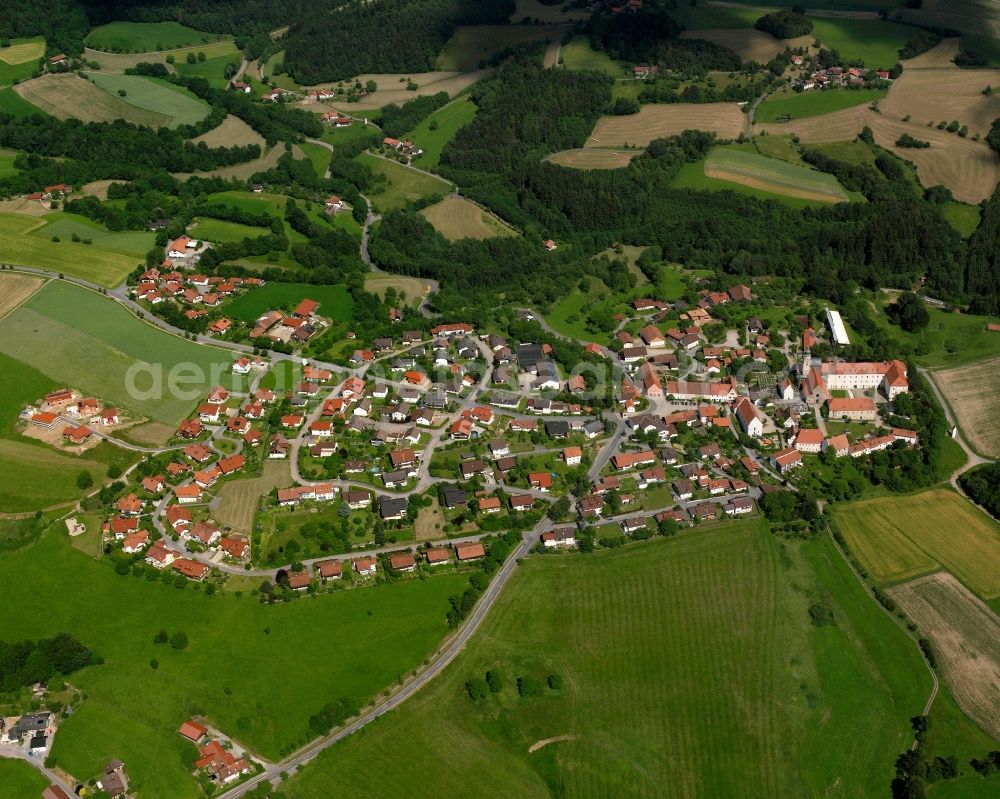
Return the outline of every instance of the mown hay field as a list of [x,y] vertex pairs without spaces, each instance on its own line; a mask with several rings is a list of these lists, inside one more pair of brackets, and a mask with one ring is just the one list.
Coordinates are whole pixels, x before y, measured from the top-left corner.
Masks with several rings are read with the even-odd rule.
[[452,190],[452,184],[436,176],[413,169],[394,161],[367,153],[363,153],[356,158],[366,164],[377,174],[384,175],[387,179],[385,186],[377,192],[367,193],[377,211],[383,212],[402,208],[411,202],[435,195],[448,195]]
[[271,461],[264,464],[263,474],[257,477],[228,481],[219,490],[217,496],[220,504],[213,511],[213,518],[219,523],[245,533],[252,532],[254,519],[262,497],[266,495],[274,488],[284,488],[293,485],[289,464],[285,462],[280,463]]
[[785,40],[780,40],[767,33],[753,29],[718,28],[716,29],[686,30],[681,35],[681,39],[704,39],[715,43],[734,51],[744,62],[755,61],[760,64],[766,64],[788,47],[794,48],[809,47],[814,41],[814,37],[806,36]]
[[796,198],[826,202],[839,202],[848,200],[848,196],[835,177],[806,167],[740,150],[725,148],[714,148],[705,160],[704,169],[706,176]]
[[908,115],[917,123],[958,121],[969,128],[970,135],[977,133],[984,135],[989,131],[993,120],[1000,116],[1000,93],[985,96],[982,91],[987,85],[1000,82],[998,72],[991,70],[971,70],[952,68],[940,69],[906,70],[895,82],[887,97],[880,104],[881,113],[901,118]]
[[1000,597],[1000,524],[955,492],[944,489],[933,489],[912,496],[878,498],[836,507],[834,517],[851,550],[877,581],[884,583],[898,582],[944,566],[984,599]]
[[[326,751],[282,787],[294,799],[326,798],[333,778],[342,797],[399,796],[551,797],[555,785],[560,795],[577,797],[876,796],[884,791],[896,752],[909,745],[908,717],[920,709],[931,684],[914,647],[865,594],[828,539],[791,547],[779,542],[755,522],[741,522],[587,555],[526,558],[470,643],[440,677],[398,709]],[[379,752],[391,751],[400,762],[420,762],[430,741],[435,741],[434,768],[366,769]],[[476,702],[469,699],[465,682],[499,667],[504,687]],[[807,605],[819,598],[832,609],[837,624],[816,628],[808,622]],[[520,698],[515,683],[524,675],[539,680],[544,688],[538,698]],[[549,674],[558,676],[560,688],[544,687]]]
[[498,236],[511,236],[516,235],[515,231],[494,215],[470,201],[460,197],[448,197],[424,209],[420,213],[443,235],[451,241],[468,238],[481,240]]
[[45,53],[45,41],[44,37],[12,39],[9,46],[0,48],[0,61],[13,65],[36,61]]
[[[953,410],[960,428],[974,448],[985,455],[996,458],[1000,456],[1000,403],[996,400],[1000,392],[1000,358],[983,362],[934,372],[933,379]],[[1000,332],[989,335],[1000,336]]]
[[665,105],[651,104],[643,105],[639,113],[625,116],[606,116],[601,118],[585,144],[588,148],[621,147],[625,145],[644,147],[654,139],[672,136],[689,129],[713,131],[722,139],[736,139],[744,129],[745,117],[737,103],[715,103],[693,104],[678,103]]
[[[332,104],[322,103],[305,103],[301,107],[319,112],[324,112],[336,108],[342,112],[355,116],[363,116],[369,114],[389,103],[401,104],[420,96],[431,95],[443,91],[453,97],[466,89],[485,75],[487,70],[472,69],[468,70],[449,69],[423,73],[362,74],[350,82],[360,81],[363,85],[372,79],[377,85],[376,91],[364,97],[356,104],[339,101]],[[407,88],[407,78],[418,86],[417,90],[411,92]],[[336,84],[318,84],[318,86],[329,87]]]
[[108,93],[93,83],[72,73],[60,74],[48,74],[19,84],[14,89],[21,97],[54,117],[61,119],[75,118],[85,122],[111,122],[119,119],[154,128],[169,127],[174,119],[170,115],[137,107],[114,95]]
[[192,125],[198,123],[207,116],[210,110],[208,104],[185,89],[155,78],[136,75],[123,75],[95,71],[86,74],[92,81],[111,95],[119,97],[129,104],[144,110],[166,115],[172,118],[171,128],[183,124]]
[[921,634],[933,640],[945,680],[958,705],[986,731],[996,739],[1000,739],[1000,618],[986,605],[949,573],[939,573],[909,582],[889,590],[890,594],[911,620],[917,624]]
[[579,169],[611,169],[624,168],[637,156],[641,154],[642,150],[620,150],[600,148],[583,148],[561,151],[548,156],[546,160],[559,165]]
[[33,275],[8,272],[0,273],[0,320],[15,309],[40,288],[45,279]]

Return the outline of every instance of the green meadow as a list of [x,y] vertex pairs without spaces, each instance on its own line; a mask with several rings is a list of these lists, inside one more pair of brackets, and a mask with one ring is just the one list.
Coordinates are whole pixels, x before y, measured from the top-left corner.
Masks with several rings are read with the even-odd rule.
[[[326,704],[345,696],[365,702],[420,664],[446,632],[447,596],[460,591],[468,578],[458,573],[365,588],[274,605],[261,604],[255,596],[224,593],[209,596],[187,584],[182,587],[116,574],[113,569],[75,551],[58,525],[36,544],[0,559],[0,580],[8,591],[31,594],[32,602],[0,619],[0,640],[22,640],[68,631],[99,653],[106,661],[73,674],[72,683],[87,695],[80,710],[62,723],[52,753],[58,764],[83,781],[97,775],[111,757],[124,760],[137,796],[194,799],[203,795],[184,764],[194,748],[175,732],[182,721],[197,713],[271,760],[307,741],[308,718]],[[184,631],[191,644],[181,652],[152,641],[157,630]]]
[[141,259],[155,245],[155,233],[147,231],[109,231],[101,224],[82,216],[63,212],[53,212],[44,217],[45,225],[32,231],[31,235],[50,240],[55,235],[62,241],[74,242],[73,235],[79,240],[90,239],[96,247],[106,251],[119,253]]
[[839,90],[811,91],[799,93],[783,93],[768,97],[759,107],[755,118],[756,122],[774,122],[786,117],[796,119],[818,116],[858,105],[868,104],[885,96],[888,90],[862,89],[837,89]]
[[116,21],[92,29],[84,41],[86,45],[94,49],[110,52],[135,53],[171,49],[215,41],[220,38],[218,35],[205,33],[172,21],[151,23]]
[[209,218],[199,218],[189,227],[187,233],[191,236],[211,242],[227,243],[232,242],[239,242],[246,238],[255,238],[269,234],[270,230],[265,228],[247,225]]
[[0,759],[0,799],[23,799],[38,797],[49,785],[48,780],[32,766],[25,762],[17,760]]
[[[55,382],[72,386],[159,422],[173,425],[184,418],[212,384],[234,385],[231,371],[232,355],[226,351],[194,343],[165,332],[141,320],[114,301],[79,286],[55,280],[46,285],[0,323],[0,352],[33,366]],[[169,386],[176,382],[176,392]]]
[[[9,114],[15,117],[22,117],[34,115],[44,116],[48,116],[48,114],[23,98],[13,90],[13,88],[8,87],[0,90],[0,112]],[[0,78],[0,86],[4,81]],[[0,72],[2,72],[2,65],[0,65]]]
[[420,172],[393,161],[362,152],[356,159],[366,164],[377,174],[386,176],[387,182],[380,191],[367,193],[377,210],[382,211],[396,210],[405,207],[408,203],[437,194],[444,195],[451,193],[453,185],[441,178]]
[[227,307],[227,311],[233,318],[250,323],[257,319],[269,310],[278,309],[290,311],[303,299],[308,298],[320,303],[317,313],[321,316],[327,317],[340,321],[350,321],[353,308],[353,300],[344,285],[323,285],[280,283],[269,283],[262,287],[254,289],[238,297]]
[[55,241],[30,234],[46,224],[45,219],[12,214],[0,213],[0,236],[4,240],[3,255],[5,261],[19,265],[39,267],[79,277],[110,288],[117,285],[141,262],[143,258],[105,250],[98,243],[88,245],[68,239]]
[[434,169],[439,165],[441,154],[446,144],[452,139],[459,129],[470,123],[474,118],[477,110],[475,104],[465,96],[450,102],[427,117],[412,131],[406,134],[405,138],[417,144],[425,152],[415,161],[421,168]]
[[0,149],[0,178],[5,178],[15,175],[18,171],[14,165],[14,162],[17,154],[16,151]]
[[593,49],[585,36],[577,36],[561,47],[560,56],[562,64],[568,69],[594,71],[602,72],[616,78],[620,78],[626,75],[625,65],[621,62],[615,61],[602,51]]
[[[909,718],[921,710],[932,683],[915,646],[869,598],[827,538],[803,543],[779,541],[758,521],[741,521],[589,555],[532,557],[524,562],[470,644],[436,681],[401,707],[324,753],[282,788],[293,799],[325,798],[334,780],[339,796],[642,797],[736,796],[869,797],[887,795],[895,757],[912,742]],[[473,703],[466,692],[465,681],[499,667],[502,689]],[[540,697],[520,698],[514,681],[528,675],[543,684]],[[831,610],[834,625],[812,625],[807,608],[818,601]],[[386,751],[407,767],[366,769]],[[427,742],[434,742],[433,767],[426,767]],[[545,686],[549,675],[557,675],[557,688]]]
[[[175,60],[174,67],[178,74],[185,76],[205,78],[213,86],[217,88],[224,88],[227,84],[225,73],[226,66],[231,63],[238,66],[241,60],[241,53],[230,40],[204,46],[172,51],[163,55],[173,55]],[[206,57],[204,61],[197,60],[193,63],[188,63],[187,56],[189,52],[193,52],[196,57],[200,53],[204,53]]]
[[151,77],[95,71],[87,73],[88,78],[102,89],[132,105],[147,110],[167,115],[173,118],[171,128],[183,124],[193,125],[205,118],[210,110],[208,104],[185,89]]

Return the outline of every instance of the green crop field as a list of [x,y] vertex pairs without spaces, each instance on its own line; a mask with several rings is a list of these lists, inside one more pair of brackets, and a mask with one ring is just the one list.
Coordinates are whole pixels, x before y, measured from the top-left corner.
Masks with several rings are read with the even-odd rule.
[[[48,116],[48,114],[20,96],[11,87],[0,90],[0,113],[6,113],[16,117],[24,117],[33,115]],[[0,78],[0,86],[4,83]],[[2,66],[0,66],[0,71],[2,71]]]
[[356,158],[367,165],[377,174],[385,175],[388,181],[386,187],[379,191],[366,194],[372,201],[376,209],[383,212],[403,208],[410,202],[437,194],[445,195],[451,192],[453,186],[443,179],[412,169],[393,161],[366,153],[362,153]]
[[10,64],[0,60],[0,86],[8,86],[14,83],[28,79],[38,70],[37,62],[27,62],[16,64]]
[[49,786],[49,781],[38,772],[32,765],[18,760],[0,759],[0,799],[24,799],[38,797]]
[[142,259],[155,243],[155,233],[147,231],[109,231],[102,225],[82,216],[61,212],[54,212],[43,217],[45,224],[33,231],[31,235],[50,240],[53,236],[57,236],[63,241],[73,242],[72,236],[76,235],[81,240],[90,238],[94,245],[105,251],[116,252]]
[[602,72],[616,78],[624,77],[626,73],[626,66],[621,62],[615,61],[602,51],[594,50],[585,36],[576,36],[569,42],[563,45],[561,49],[561,60],[565,68],[575,70],[585,70]]
[[327,317],[340,321],[347,321],[351,319],[354,301],[343,284],[325,285],[273,283],[254,289],[237,298],[228,306],[227,311],[234,318],[250,323],[257,319],[269,310],[278,309],[290,311],[303,299],[308,298],[320,303],[317,313],[321,316]]
[[218,35],[205,33],[172,21],[166,22],[147,23],[116,21],[93,29],[85,39],[85,44],[94,49],[112,52],[133,53],[172,49],[215,41],[219,39]]
[[[336,781],[338,796],[627,797],[875,797],[887,793],[896,754],[910,745],[909,717],[920,710],[932,686],[915,647],[865,593],[827,538],[803,544],[780,542],[756,522],[745,521],[586,556],[533,557],[522,564],[476,636],[443,675],[401,707],[322,754],[281,789],[291,799],[320,799]],[[500,667],[504,689],[475,703],[466,696],[465,681]],[[513,682],[525,674],[544,682],[549,674],[559,675],[563,687],[530,699],[519,698]],[[811,626],[806,608],[818,600],[832,610],[836,625]],[[370,769],[386,751],[403,767]],[[427,742],[434,742],[432,767],[428,767]]]
[[[111,568],[76,552],[58,527],[34,545],[0,560],[0,580],[8,590],[32,594],[30,606],[0,619],[0,640],[15,641],[69,631],[106,658],[104,663],[73,674],[72,683],[87,695],[80,710],[62,723],[52,752],[58,763],[82,780],[96,776],[112,756],[125,760],[136,795],[190,799],[202,796],[181,755],[194,749],[175,732],[182,721],[197,712],[268,758],[277,759],[286,748],[305,743],[309,716],[341,696],[366,701],[418,665],[444,636],[448,595],[459,592],[468,578],[456,573],[268,606],[250,595],[220,594],[210,597],[199,591],[115,574]],[[152,642],[160,628],[185,632],[191,643],[182,653]],[[151,659],[158,660],[159,669],[150,668]]]
[[231,372],[232,354],[188,341],[141,321],[116,302],[75,285],[59,281],[50,282],[0,323],[0,351],[38,369],[55,382],[65,383],[160,422],[175,424],[185,417],[212,384],[234,385]]
[[[205,118],[210,110],[208,104],[185,89],[155,78],[135,75],[128,75],[97,71],[86,74],[97,85],[109,93],[136,107],[164,114],[173,118],[172,128],[182,124],[195,124]],[[120,95],[119,91],[125,91],[125,96]]]
[[239,242],[246,238],[254,238],[270,234],[270,230],[265,228],[240,224],[227,221],[208,218],[199,218],[189,227],[187,233],[192,236],[211,242],[227,243],[232,242]]
[[686,164],[681,169],[671,185],[677,188],[689,188],[707,190],[728,190],[762,199],[774,199],[795,207],[803,207],[820,203],[840,202],[850,198],[835,177],[812,169],[732,147],[715,147],[704,161]]
[[1000,577],[995,566],[1000,560],[1000,525],[965,499],[950,490],[935,489],[912,496],[879,498],[837,507],[834,513],[837,524],[852,551],[878,581],[885,583],[902,581],[943,566],[986,600],[1000,596]]
[[[422,149],[424,153],[415,161],[421,168],[433,170],[439,165],[441,153],[445,146],[454,136],[458,130],[468,124],[474,119],[477,109],[474,103],[465,96],[452,101],[427,117],[412,131],[406,134],[405,138],[414,142]],[[436,125],[435,129],[431,129],[432,125]]]
[[279,216],[283,214],[287,201],[287,196],[265,193],[255,193],[247,191],[234,191],[217,192],[208,196],[207,200],[211,203],[222,204],[235,207],[254,214],[270,214]]
[[870,103],[885,96],[888,90],[856,89],[841,89],[840,90],[810,91],[797,94],[788,92],[770,96],[758,108],[755,120],[764,123],[777,121],[784,118],[798,119],[817,116],[851,107]]
[[38,267],[76,276],[110,288],[117,285],[141,262],[140,258],[102,249],[98,244],[88,245],[67,240],[53,241],[29,234],[46,223],[44,219],[13,214],[0,213],[0,238],[4,240],[3,257],[5,261],[20,265]]

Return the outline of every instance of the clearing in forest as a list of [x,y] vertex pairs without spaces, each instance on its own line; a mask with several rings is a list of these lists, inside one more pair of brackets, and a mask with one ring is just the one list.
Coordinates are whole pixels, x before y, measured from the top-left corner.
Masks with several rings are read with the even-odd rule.
[[420,212],[443,236],[452,241],[468,238],[481,240],[498,236],[515,236],[516,232],[493,214],[463,197],[447,197],[439,202],[425,208]]
[[627,144],[644,147],[655,139],[677,135],[689,129],[715,132],[722,139],[736,139],[744,129],[745,117],[737,103],[709,103],[697,104],[678,103],[674,104],[644,104],[638,113],[624,116],[605,116],[600,119],[584,146],[588,148],[622,147]]

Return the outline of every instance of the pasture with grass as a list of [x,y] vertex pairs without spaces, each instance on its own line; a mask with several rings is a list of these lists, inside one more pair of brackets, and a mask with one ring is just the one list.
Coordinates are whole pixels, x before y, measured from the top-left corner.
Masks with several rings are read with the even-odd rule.
[[63,241],[89,243],[102,250],[124,254],[142,260],[155,243],[155,234],[147,231],[108,231],[104,226],[85,217],[65,212],[53,212],[43,217],[45,224],[32,231],[31,235],[51,241],[54,236]]
[[[801,544],[775,539],[758,521],[744,521],[593,554],[529,558],[515,572],[507,589],[470,644],[436,681],[401,707],[324,753],[292,779],[285,791],[299,799],[324,798],[335,774],[342,796],[435,795],[548,797],[556,784],[568,796],[823,796],[833,789],[845,796],[878,796],[887,792],[896,753],[910,746],[909,718],[921,710],[931,685],[914,645],[869,598],[827,538]],[[420,759],[429,739],[436,741],[435,768],[365,770],[377,752],[391,751],[407,763]],[[493,669],[500,670],[499,690],[471,700],[466,684]],[[815,602],[829,609],[833,624],[812,625],[808,609]],[[519,697],[516,683],[523,676],[539,681],[538,697]]]
[[269,234],[271,230],[260,227],[245,225],[228,221],[209,218],[199,218],[194,221],[187,231],[188,235],[201,240],[224,243],[231,242],[239,242],[246,238],[255,238]]
[[[60,765],[84,780],[97,775],[112,756],[124,760],[137,795],[189,799],[202,795],[182,756],[194,750],[175,730],[188,717],[197,713],[271,760],[306,741],[309,717],[328,702],[347,696],[363,703],[418,665],[446,632],[447,596],[460,591],[467,578],[457,573],[274,605],[261,604],[255,596],[224,593],[210,596],[190,585],[182,587],[115,574],[113,569],[75,552],[58,526],[39,542],[0,561],[0,578],[10,590],[38,592],[29,610],[0,620],[0,640],[36,638],[68,630],[105,657],[105,662],[74,673],[73,683],[87,695],[79,711],[62,723],[52,754]],[[159,629],[184,632],[191,643],[182,652],[152,641]],[[278,669],[273,668],[275,652],[296,653]],[[316,636],[320,628],[336,633]]]
[[842,89],[836,90],[816,91],[797,93],[782,91],[768,97],[758,108],[755,120],[762,123],[817,116],[857,105],[871,104],[886,95],[887,90],[869,89]]
[[[421,168],[432,170],[438,166],[441,154],[445,146],[454,136],[457,131],[473,120],[476,112],[476,105],[469,98],[462,97],[454,100],[431,114],[406,135],[407,139],[415,142],[424,152],[416,161]],[[364,128],[352,124],[352,129],[356,127],[363,132]]]

